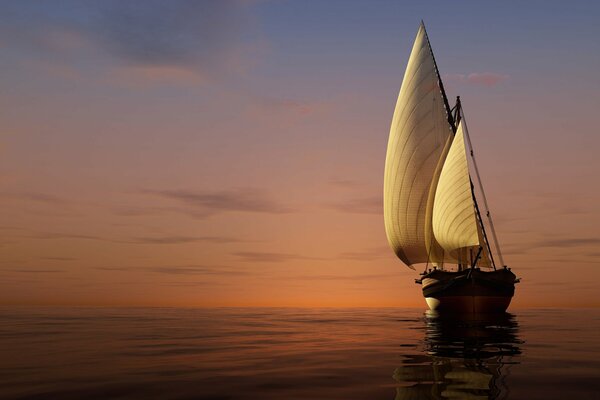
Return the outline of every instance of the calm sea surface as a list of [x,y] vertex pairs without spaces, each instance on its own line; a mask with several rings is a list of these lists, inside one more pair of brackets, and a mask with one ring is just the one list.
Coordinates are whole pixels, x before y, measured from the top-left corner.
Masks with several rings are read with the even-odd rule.
[[467,321],[446,320],[415,309],[314,309],[221,308],[211,309],[143,308],[121,309],[93,308],[0,308],[0,397],[20,399],[212,399],[587,399],[600,399],[600,310],[537,310],[519,311],[489,320]]

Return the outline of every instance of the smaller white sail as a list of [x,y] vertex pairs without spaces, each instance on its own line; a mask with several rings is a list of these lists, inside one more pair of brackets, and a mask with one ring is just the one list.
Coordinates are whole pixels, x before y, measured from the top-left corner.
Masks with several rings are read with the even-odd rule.
[[481,244],[478,224],[472,194],[464,136],[462,124],[459,124],[458,128],[440,174],[434,200],[432,219],[432,227],[435,238],[448,255],[453,255],[464,259],[463,263],[467,262],[465,251],[457,251],[461,249],[466,249],[470,247],[477,247]]

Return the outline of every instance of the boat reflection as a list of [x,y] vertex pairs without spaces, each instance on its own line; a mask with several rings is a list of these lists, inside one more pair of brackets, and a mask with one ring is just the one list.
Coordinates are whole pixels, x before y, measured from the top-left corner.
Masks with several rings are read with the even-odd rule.
[[509,388],[507,382],[511,365],[518,363],[521,342],[518,336],[518,324],[515,316],[507,313],[485,317],[479,316],[466,319],[446,318],[428,311],[425,316],[426,330],[423,355],[407,356],[402,365],[394,371],[393,377],[398,383],[395,400],[419,399],[504,399],[509,397]]

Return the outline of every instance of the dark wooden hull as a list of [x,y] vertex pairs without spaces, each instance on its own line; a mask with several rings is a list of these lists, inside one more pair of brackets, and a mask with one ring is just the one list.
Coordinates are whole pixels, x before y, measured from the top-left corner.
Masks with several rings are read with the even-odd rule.
[[436,311],[448,313],[475,314],[498,313],[506,311],[514,294],[516,279],[515,275],[508,269],[485,272],[479,269],[468,270],[455,272],[434,270],[424,275],[421,280],[423,287],[423,294],[430,309]]

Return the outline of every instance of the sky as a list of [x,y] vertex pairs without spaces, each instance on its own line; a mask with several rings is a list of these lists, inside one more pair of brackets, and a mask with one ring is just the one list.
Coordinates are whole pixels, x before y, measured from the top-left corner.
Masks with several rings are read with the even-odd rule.
[[143,306],[366,306],[425,307],[416,273],[402,264],[388,247],[382,217],[383,168],[391,119],[407,60],[421,19],[425,24],[450,101],[460,94],[477,159],[506,263],[521,278],[512,307],[599,307],[600,271],[600,174],[598,114],[600,107],[600,3],[593,1],[416,2],[392,1],[80,1],[15,1],[0,2],[0,305]]

